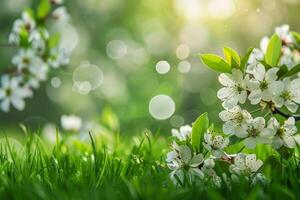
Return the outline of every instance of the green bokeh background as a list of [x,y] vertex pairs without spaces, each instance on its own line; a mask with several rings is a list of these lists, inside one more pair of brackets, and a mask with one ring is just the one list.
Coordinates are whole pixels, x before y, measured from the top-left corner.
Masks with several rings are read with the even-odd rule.
[[[70,46],[76,44],[71,59],[70,65],[60,69],[51,71],[48,81],[43,83],[40,89],[34,93],[34,97],[26,101],[26,109],[21,112],[13,110],[9,113],[0,113],[0,126],[2,130],[17,129],[19,122],[36,128],[47,123],[54,123],[59,124],[60,116],[64,114],[75,114],[80,116],[84,119],[92,119],[98,121],[104,109],[109,108],[118,118],[120,126],[120,133],[129,134],[148,128],[153,131],[161,129],[161,133],[168,134],[171,128],[180,124],[171,124],[170,119],[164,120],[156,120],[149,113],[149,102],[154,95],[165,94],[171,97],[176,105],[175,115],[183,118],[185,124],[190,123],[199,115],[204,112],[209,112],[210,119],[218,124],[218,113],[223,109],[215,94],[220,86],[217,81],[217,74],[206,68],[197,57],[199,53],[208,52],[222,54],[222,46],[229,46],[244,54],[249,47],[258,47],[261,36],[271,35],[275,27],[282,24],[289,24],[292,30],[300,31],[299,17],[300,1],[296,0],[255,0],[249,1],[233,0],[88,0],[71,0],[64,2],[71,16],[71,24],[65,27],[65,35]],[[0,10],[0,41],[2,45],[0,49],[0,67],[4,68],[10,65],[11,58],[16,51],[14,47],[6,46],[9,34],[14,20],[20,17],[22,9],[37,2],[25,0],[2,0]],[[73,74],[80,65],[87,62],[97,66],[103,73],[103,82],[97,89],[90,91],[87,95],[83,95],[73,90]],[[187,73],[181,73],[178,69],[178,65],[181,60],[176,56],[176,49],[181,44],[187,44],[190,49],[189,58],[183,59],[191,63],[191,70]],[[120,59],[112,59],[107,53],[107,46],[111,40],[120,40],[127,50],[124,56]],[[155,65],[159,60],[165,60],[170,63],[171,69],[167,74],[161,75],[156,72]],[[51,84],[52,77],[58,77],[61,81],[61,86],[55,89]]]

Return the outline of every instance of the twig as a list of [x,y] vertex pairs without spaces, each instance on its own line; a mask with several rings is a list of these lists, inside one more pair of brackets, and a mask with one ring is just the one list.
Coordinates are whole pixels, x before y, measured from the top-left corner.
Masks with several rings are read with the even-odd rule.
[[290,115],[283,112],[276,108],[274,108],[273,112],[272,110],[273,114],[278,114],[286,118],[293,117],[295,117],[293,118],[297,121],[300,121],[300,115]]
[[5,69],[0,69],[0,75],[9,74],[13,74],[17,72],[17,69],[15,68],[3,68]]

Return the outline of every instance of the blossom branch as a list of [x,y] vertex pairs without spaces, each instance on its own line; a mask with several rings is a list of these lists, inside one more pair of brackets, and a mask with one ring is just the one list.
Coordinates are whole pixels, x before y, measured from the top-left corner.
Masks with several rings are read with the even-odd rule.
[[290,115],[283,112],[276,108],[271,112],[274,114],[278,114],[286,118],[293,117],[295,117],[293,118],[297,121],[300,121],[300,115]]

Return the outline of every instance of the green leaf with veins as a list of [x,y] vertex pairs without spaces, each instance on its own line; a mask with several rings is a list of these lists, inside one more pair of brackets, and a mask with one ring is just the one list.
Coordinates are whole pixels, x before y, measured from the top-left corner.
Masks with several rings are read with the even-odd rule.
[[233,49],[229,47],[224,47],[223,50],[226,61],[231,65],[231,68],[240,68],[241,60],[239,54]]
[[231,71],[231,67],[224,59],[219,56],[212,54],[201,54],[200,57],[202,60],[204,64],[205,64],[210,68],[216,71],[228,73],[232,72]]
[[274,34],[271,38],[269,42],[265,56],[265,62],[269,65],[273,67],[274,67],[278,64],[281,54],[282,42],[278,35],[276,34]]
[[253,50],[253,48],[249,48],[245,56],[242,58],[240,68],[242,71],[245,71],[246,66],[248,62],[250,56]]
[[207,113],[203,113],[203,114],[199,116],[193,124],[192,129],[192,134],[191,138],[192,142],[192,146],[197,153],[199,153],[203,151],[203,141],[204,135],[207,130],[209,126],[209,122],[208,115]]

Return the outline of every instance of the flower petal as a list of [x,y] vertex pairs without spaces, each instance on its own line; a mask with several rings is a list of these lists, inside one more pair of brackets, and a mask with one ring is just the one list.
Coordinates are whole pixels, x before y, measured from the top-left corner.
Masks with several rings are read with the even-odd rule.
[[276,81],[277,77],[277,73],[279,70],[279,68],[272,68],[268,70],[265,75],[265,79],[267,82]]
[[260,90],[256,90],[252,91],[248,97],[252,105],[253,103],[254,105],[259,103],[261,101],[262,95],[262,91]]
[[233,87],[235,84],[236,83],[232,80],[231,79],[228,75],[229,74],[225,74],[223,73],[219,75],[218,79],[220,83],[224,86],[229,87]]

